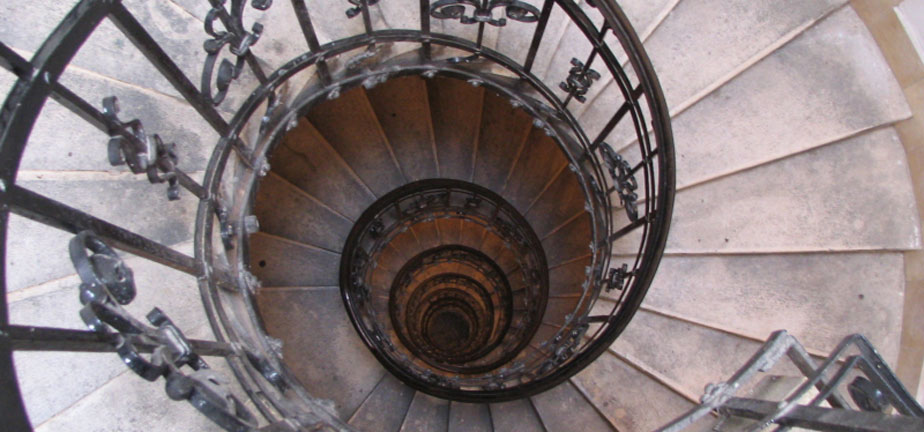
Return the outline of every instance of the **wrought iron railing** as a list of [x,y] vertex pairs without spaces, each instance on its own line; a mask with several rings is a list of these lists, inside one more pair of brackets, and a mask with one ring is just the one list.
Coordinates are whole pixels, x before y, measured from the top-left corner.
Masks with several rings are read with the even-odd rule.
[[[830,431],[882,431],[907,432],[924,430],[924,409],[912,397],[868,340],[860,335],[847,336],[820,365],[793,336],[783,330],[774,333],[758,351],[729,380],[707,386],[700,404],[657,431],[662,432],[675,432],[687,429],[703,430],[703,425],[712,423],[711,430],[760,431],[768,430],[783,431],[793,427]],[[748,398],[739,396],[760,373],[770,371],[786,357],[803,375],[799,381],[784,391],[782,397],[769,399],[758,389],[750,388],[755,394]],[[844,389],[849,394],[850,400],[844,396]],[[711,413],[716,413],[719,419],[713,419]]]
[[[181,365],[205,371],[201,356],[226,357],[237,379],[267,423],[292,428],[318,423],[345,427],[297,382],[281,360],[277,343],[266,335],[251,298],[259,282],[248,272],[248,236],[258,228],[251,214],[255,187],[268,170],[267,158],[283,134],[314,105],[357,85],[371,87],[398,75],[449,76],[491,89],[534,117],[534,124],[557,141],[581,187],[593,230],[587,246],[592,257],[578,305],[552,337],[541,345],[538,370],[490,390],[443,393],[439,384],[427,390],[452,398],[513,398],[547,389],[565,380],[599,356],[628,324],[651,282],[664,248],[671,213],[674,185],[673,146],[667,110],[654,71],[626,17],[612,0],[596,0],[580,5],[575,0],[441,0],[435,1],[345,0],[343,14],[318,20],[319,9],[303,0],[272,1],[210,0],[203,37],[206,56],[198,88],[132,11],[119,0],[81,0],[28,60],[0,42],[0,65],[18,77],[0,112],[0,239],[5,246],[10,213],[80,236],[102,266],[110,256],[108,246],[189,274],[199,281],[202,301],[216,341],[188,341],[160,314],[151,315],[152,328],[137,322],[124,327],[119,314],[99,315],[125,300],[125,285],[98,267],[84,299],[104,325],[90,319],[91,332],[10,325],[5,297],[0,313],[0,397],[7,428],[29,429],[12,362],[13,350],[116,351],[128,344],[161,357],[147,359],[172,371]],[[107,158],[156,183],[168,183],[168,199],[196,199],[195,251],[192,256],[17,184],[17,172],[34,126],[49,97],[110,137]],[[173,138],[146,134],[141,120],[120,120],[117,100],[104,93],[87,101],[59,80],[77,54],[103,21],[111,23],[219,137],[201,183],[179,168],[185,156],[168,144]],[[256,56],[254,48],[272,35],[273,23],[249,23],[248,14],[290,6],[309,49],[274,69]],[[252,428],[255,420],[219,389],[213,376],[202,373],[199,387],[183,384],[171,396],[188,399],[212,390],[210,412],[226,415],[217,423],[229,429]],[[616,297],[615,307],[604,313],[592,313],[602,291]],[[513,40],[510,48],[495,45],[498,31]],[[329,42],[314,31],[317,23],[328,28]],[[400,9],[386,28],[381,15]],[[228,106],[232,93],[245,98],[239,106]],[[564,51],[556,45],[565,39],[574,44]],[[111,258],[109,271],[121,268]]]

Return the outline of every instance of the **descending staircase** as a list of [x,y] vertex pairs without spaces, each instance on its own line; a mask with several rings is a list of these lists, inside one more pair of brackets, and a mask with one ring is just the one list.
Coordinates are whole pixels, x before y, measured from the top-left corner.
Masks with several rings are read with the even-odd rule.
[[[175,143],[181,170],[228,206],[214,209],[184,190],[174,202],[142,175],[108,164],[103,145],[110,137],[72,114],[60,99],[48,99],[30,135],[14,183],[156,241],[183,255],[210,258],[199,276],[154,263],[142,250],[123,253],[138,286],[138,296],[126,309],[140,317],[157,305],[192,339],[234,338],[282,358],[282,374],[322,402],[319,409],[357,430],[648,431],[663,425],[695,405],[706,384],[730,376],[774,329],[784,328],[801,339],[812,355],[824,355],[849,333],[865,333],[893,366],[899,353],[904,286],[903,251],[921,248],[920,226],[904,151],[892,124],[911,115],[903,95],[867,29],[846,1],[626,0],[618,2],[641,39],[668,102],[638,97],[650,134],[625,122],[606,127],[626,100],[619,82],[599,58],[586,63],[601,75],[579,91],[557,86],[571,75],[573,57],[584,63],[592,50],[578,25],[556,6],[531,66],[537,80],[553,90],[592,142],[602,131],[607,143],[638,170],[638,213],[649,229],[619,232],[634,222],[627,188],[617,186],[608,196],[612,209],[589,197],[592,163],[574,157],[581,137],[562,133],[555,116],[543,111],[543,96],[508,70],[464,59],[462,49],[433,46],[432,58],[451,59],[440,68],[419,61],[420,42],[391,41],[327,60],[278,89],[279,110],[270,103],[249,104],[250,90],[264,80],[246,66],[214,113],[229,122],[249,109],[255,116],[236,132],[249,145],[238,147],[218,132],[112,21],[102,20],[59,80],[96,107],[104,96],[118,95],[121,120],[141,119],[147,132]],[[161,387],[129,374],[114,353],[14,352],[16,374],[30,422],[36,430],[218,430],[189,404],[170,401]],[[67,243],[74,235],[17,213],[9,216],[6,238],[6,303],[11,324],[84,330]],[[418,29],[418,3],[392,0],[362,1],[307,2],[317,40],[306,40],[297,2],[277,0],[266,12],[248,8],[248,17],[266,25],[252,50],[266,74],[318,46],[376,29]],[[210,5],[206,0],[124,1],[125,6],[188,77],[201,75]],[[29,59],[77,2],[5,2],[0,3],[0,42]],[[508,56],[527,57],[536,25],[509,16],[505,27],[431,18],[432,32],[465,38]],[[262,393],[240,366],[214,360],[210,364],[232,382],[233,390],[254,413],[293,393]],[[647,184],[674,175],[651,161],[668,159],[670,127],[676,148],[676,195],[663,259],[652,233],[668,226],[644,215],[671,216],[659,203],[674,191]],[[563,338],[594,345],[609,322],[625,325],[593,356],[552,361]],[[624,261],[631,271],[617,286],[598,286],[599,300],[587,294],[591,275],[615,275]],[[640,82],[633,52],[618,51],[631,83]],[[662,146],[649,160],[635,150],[639,136]],[[248,151],[260,156],[217,173],[215,167]],[[588,1],[578,8],[599,25],[603,15]],[[672,116],[667,130],[650,116],[662,108]],[[240,276],[241,291],[227,290],[224,273]],[[11,89],[17,76],[2,68],[0,87]],[[275,126],[280,133],[277,141],[258,139]],[[645,272],[658,271],[645,297]],[[299,106],[298,116],[283,117],[284,107]],[[602,39],[615,48],[620,42],[611,33]],[[303,89],[326,89],[309,99]],[[575,322],[581,315],[609,320]],[[593,248],[608,237],[607,252]],[[263,329],[270,338],[248,340]],[[537,11],[550,2],[531,0]]]

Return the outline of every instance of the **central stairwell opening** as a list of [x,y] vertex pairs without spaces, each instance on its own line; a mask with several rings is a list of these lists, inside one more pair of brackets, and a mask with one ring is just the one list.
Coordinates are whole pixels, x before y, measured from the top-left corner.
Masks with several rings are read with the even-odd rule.
[[[261,227],[249,237],[248,269],[261,284],[255,291],[256,308],[269,336],[282,342],[282,356],[298,380],[333,400],[349,411],[356,403],[338,382],[358,379],[331,373],[321,365],[346,361],[337,352],[368,358],[357,346],[363,343],[385,370],[413,388],[441,398],[472,402],[513,400],[550,388],[581,368],[550,378],[602,324],[590,321],[594,279],[603,257],[595,254],[594,200],[582,186],[584,178],[567,147],[535,118],[502,95],[480,83],[445,75],[411,75],[341,91],[336,98],[321,101],[293,120],[287,131],[266,151],[269,170],[255,187],[253,211]],[[628,247],[639,238],[613,238],[613,248]],[[379,374],[379,368],[365,361],[362,374]],[[343,309],[334,306],[335,295],[343,299]],[[337,349],[323,349],[333,342]]]

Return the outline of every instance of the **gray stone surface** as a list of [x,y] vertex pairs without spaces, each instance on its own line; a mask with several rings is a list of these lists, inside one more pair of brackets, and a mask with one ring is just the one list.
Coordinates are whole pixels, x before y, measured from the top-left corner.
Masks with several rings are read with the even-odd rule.
[[658,19],[667,14],[667,9],[675,7],[679,0],[623,0],[618,3],[630,21],[636,32],[642,40],[650,33],[654,26],[658,25],[662,22]]
[[[50,173],[18,181],[19,185],[164,244],[171,245],[190,239],[192,235],[195,213],[198,200],[181,189],[181,199],[177,201],[167,201],[164,184],[151,185],[144,175],[136,176],[130,174],[100,175],[62,175]],[[7,289],[12,291],[70,274],[74,271],[67,254],[67,243],[73,235],[18,216],[14,216],[10,219],[7,244]]]
[[[525,62],[535,30],[534,25],[513,22],[499,29],[496,50],[520,63]],[[560,39],[569,22],[566,14],[559,8],[555,6],[548,21],[534,65],[534,70],[541,71],[545,68],[554,52],[554,48]],[[528,1],[532,4],[541,10],[543,2]]]
[[417,392],[414,397],[400,430],[402,432],[415,432],[446,431],[448,427],[449,404],[448,401],[439,399],[421,392]]
[[707,384],[730,378],[760,347],[761,343],[750,339],[687,323],[645,311],[639,311],[626,330],[611,347],[613,351],[644,364],[660,375],[679,385],[686,394],[698,396],[702,394]]
[[390,374],[386,374],[368,397],[349,421],[350,425],[361,431],[397,431],[401,426],[414,395],[415,391],[402,383],[396,378]]
[[675,213],[667,248],[669,252],[698,253],[859,250],[880,249],[899,250],[919,248],[921,244],[920,223],[911,186],[903,146],[892,129],[882,129],[697,186],[678,193],[675,202]]
[[[76,402],[126,370],[115,353],[82,353],[18,352],[15,356],[17,375],[32,425],[39,424]],[[187,334],[199,333],[205,337],[204,328],[207,319],[200,303],[198,285],[193,277],[146,260],[128,256],[125,262],[134,272],[137,289],[136,299],[125,308],[140,320],[155,306],[161,308]],[[78,298],[79,278],[74,274],[42,286],[16,292],[10,300],[9,310],[11,323],[19,325],[43,326],[83,330],[87,328],[77,315],[81,307]],[[180,249],[191,254],[192,245],[187,243]]]
[[348,419],[382,378],[385,372],[360,339],[349,320],[340,297],[339,289],[313,290],[262,290],[258,299],[258,305],[266,326],[268,334],[283,341],[283,360],[300,381],[313,396],[333,400],[341,418]]
[[[188,402],[170,400],[164,390],[163,381],[151,383],[142,379],[130,371],[126,371],[117,377],[46,422],[36,428],[36,432],[79,431],[124,431],[151,430],[177,432],[193,430],[207,432],[223,430],[201,414]],[[233,374],[222,359],[210,359],[210,366],[223,377],[232,381]],[[247,396],[233,382],[230,387],[237,398],[246,404],[251,413],[258,415],[257,411],[247,402]],[[192,334],[192,337],[203,337],[204,333]]]
[[616,429],[630,431],[644,431],[653,430],[663,425],[692,407],[692,403],[623,362],[611,354],[606,353],[572,379],[588,393],[590,399]]
[[496,403],[490,405],[490,410],[493,428],[497,432],[544,432],[545,430],[530,402],[529,399],[520,399],[508,402]]
[[748,0],[686,0],[680,2],[645,43],[646,50],[650,56],[670,107],[678,107],[702,90],[707,88],[756,56],[767,54],[767,50],[792,37],[794,33],[804,28],[834,8],[843,4],[846,0],[827,0],[813,1],[791,0],[768,2],[756,2]]
[[[140,120],[148,137],[157,133],[166,143],[175,143],[177,147],[178,167],[187,172],[203,170],[218,139],[217,133],[184,101],[77,69],[68,71],[63,77],[61,82],[96,108],[102,111],[102,98],[108,96],[118,96],[120,109],[119,118],[125,122],[135,119]],[[114,167],[108,162],[107,151],[108,135],[100,131],[53,100],[49,99],[37,120],[23,156],[21,170],[129,171],[125,165]]]
[[644,304],[655,309],[761,340],[765,339],[775,330],[786,329],[810,349],[827,353],[844,337],[853,333],[863,333],[876,345],[886,360],[894,365],[898,355],[904,287],[902,255],[898,253],[819,253],[807,254],[704,256],[668,256],[664,258]]
[[[104,19],[74,58],[72,65],[136,85],[170,95],[180,95],[169,83],[110,21]],[[126,6],[193,83],[199,83],[206,54],[201,45],[207,38],[200,21],[171,2],[149,2],[138,0],[125,1]],[[52,17],[65,15],[74,2],[37,1],[5,6],[2,15],[6,18],[0,38],[11,46],[30,51],[37,49],[60,19],[44,18],[49,13]],[[245,71],[232,87],[222,107],[237,107],[253,87],[255,80],[249,71]],[[32,26],[20,23],[49,23]]]
[[546,430],[551,431],[579,430],[588,432],[609,431],[614,430],[600,415],[591,404],[569,380],[560,385],[530,398]]
[[851,8],[843,8],[708,96],[675,119],[673,126],[677,155],[677,185],[681,187],[833,141],[865,129],[907,117],[909,110],[899,87],[870,34]]
[[484,404],[465,403],[453,401],[450,404],[449,424],[448,428],[449,432],[473,432],[492,431],[492,426],[491,417],[488,405]]

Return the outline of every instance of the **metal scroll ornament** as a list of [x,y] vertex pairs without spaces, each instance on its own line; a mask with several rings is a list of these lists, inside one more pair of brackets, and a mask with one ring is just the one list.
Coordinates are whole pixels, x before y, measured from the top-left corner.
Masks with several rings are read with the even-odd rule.
[[[536,7],[521,1],[513,0],[493,0],[485,3],[479,0],[438,0],[430,5],[430,16],[439,19],[457,19],[463,24],[481,23],[501,27],[507,25],[507,18],[526,23],[531,23],[539,20],[540,12]],[[494,9],[502,9],[506,18],[494,18]],[[472,11],[471,15],[465,14],[468,10]]]
[[175,143],[165,144],[158,135],[154,135],[149,139],[145,133],[142,124],[137,118],[124,123],[118,118],[119,109],[118,100],[114,95],[103,99],[103,114],[115,127],[110,132],[110,140],[108,144],[108,160],[114,166],[127,165],[131,171],[136,174],[146,173],[149,181],[155,183],[168,183],[167,195],[169,200],[179,200],[178,179],[176,169],[178,160]]
[[365,2],[367,7],[372,6],[377,4],[379,0],[349,0],[347,1],[354,6],[346,11],[346,16],[349,18],[354,18],[362,13],[363,3]]
[[634,221],[638,220],[637,193],[638,183],[632,172],[632,168],[626,160],[612,149],[606,142],[601,145],[601,152],[608,169],[613,179],[615,189],[617,193],[630,221]]
[[[123,308],[135,298],[136,290],[132,272],[108,245],[87,230],[72,239],[69,245],[70,258],[81,280],[79,299],[83,305],[80,316],[89,329],[98,333],[119,335],[116,350],[125,365],[145,380],[154,381],[161,377],[165,378],[167,395],[174,400],[187,400],[199,411],[224,429],[231,431],[247,431],[257,427],[257,420],[229,390],[225,379],[213,371],[195,351],[190,342],[176,325],[157,307],[147,314],[148,325],[135,318]],[[268,366],[249,352],[246,357],[266,374]],[[144,355],[138,344],[155,347],[150,355]]]
[[[263,30],[263,25],[255,22],[248,33],[244,28],[242,18],[246,0],[231,0],[231,8],[230,13],[225,7],[225,0],[210,0],[212,8],[205,17],[204,26],[206,33],[213,38],[205,42],[203,46],[207,54],[202,76],[201,89],[203,96],[214,105],[219,105],[226,97],[231,81],[238,78],[250,53],[250,47],[257,42]],[[227,59],[223,59],[218,66],[218,72],[214,79],[217,92],[213,94],[212,83],[218,57],[225,46],[229,46],[229,52],[237,58],[233,63]],[[258,10],[267,10],[271,5],[273,0],[253,0],[251,6]],[[216,30],[215,25],[216,21],[220,21],[225,30],[221,31]]]
[[586,100],[586,95],[593,81],[600,79],[601,75],[596,71],[585,66],[584,63],[576,58],[572,58],[571,63],[572,67],[569,71],[569,75],[565,81],[560,83],[559,87],[564,91],[572,95],[577,100],[583,104]]

